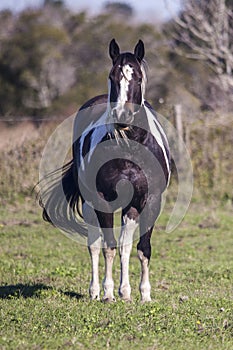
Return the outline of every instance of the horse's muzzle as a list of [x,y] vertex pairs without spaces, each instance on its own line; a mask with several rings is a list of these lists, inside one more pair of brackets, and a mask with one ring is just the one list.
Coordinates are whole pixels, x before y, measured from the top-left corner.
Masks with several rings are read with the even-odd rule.
[[113,113],[113,118],[115,123],[115,127],[118,129],[126,129],[132,124],[134,119],[134,115],[132,111],[130,110],[125,109],[118,113],[117,110],[114,110]]

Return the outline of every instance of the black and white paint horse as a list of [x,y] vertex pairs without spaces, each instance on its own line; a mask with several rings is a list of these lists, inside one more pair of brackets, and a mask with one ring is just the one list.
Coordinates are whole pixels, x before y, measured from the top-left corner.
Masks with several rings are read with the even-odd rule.
[[[114,301],[114,284],[112,276],[112,268],[117,246],[119,247],[121,270],[119,294],[123,300],[131,300],[131,289],[129,279],[129,261],[134,233],[139,224],[140,237],[137,246],[138,257],[141,264],[141,278],[139,287],[142,302],[150,301],[149,263],[151,255],[151,236],[154,224],[160,212],[161,204],[161,197],[168,184],[170,175],[170,157],[168,143],[164,132],[156,117],[156,113],[145,99],[146,78],[144,56],[144,44],[140,39],[132,53],[121,53],[118,45],[113,38],[109,47],[109,52],[113,65],[109,75],[109,89],[108,94],[95,97],[84,104],[78,112],[74,122],[73,157],[72,161],[63,168],[62,178],[40,191],[40,202],[43,208],[43,218],[65,231],[74,233],[75,231],[86,236],[92,265],[92,277],[89,290],[91,299],[100,299],[99,273],[98,269],[100,252],[102,248],[105,261],[105,275],[103,283],[103,301]],[[115,238],[113,227],[114,210],[122,208],[122,226],[118,244]],[[153,158],[142,155],[142,149],[151,154]],[[93,189],[93,172],[95,176],[94,183],[97,190]],[[84,222],[80,221],[78,214],[82,215]],[[81,201],[82,212],[79,205]]]

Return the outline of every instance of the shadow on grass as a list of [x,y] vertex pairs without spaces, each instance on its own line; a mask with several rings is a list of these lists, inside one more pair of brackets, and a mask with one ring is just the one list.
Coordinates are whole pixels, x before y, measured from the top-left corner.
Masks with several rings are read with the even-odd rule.
[[78,300],[84,298],[84,295],[74,292],[70,292],[68,291],[64,292],[60,290],[61,293],[71,298],[74,298]]
[[[32,285],[26,284],[19,284],[15,285],[11,285],[1,286],[0,289],[0,299],[4,299],[21,298],[19,297],[26,298],[39,297],[41,296],[41,292],[44,291],[54,290],[54,288],[47,286],[43,284],[36,284]],[[69,291],[64,292],[61,290],[59,290],[59,294],[60,293],[67,296],[71,298],[74,298],[78,300],[83,298],[84,296],[81,294],[73,292],[69,292]]]

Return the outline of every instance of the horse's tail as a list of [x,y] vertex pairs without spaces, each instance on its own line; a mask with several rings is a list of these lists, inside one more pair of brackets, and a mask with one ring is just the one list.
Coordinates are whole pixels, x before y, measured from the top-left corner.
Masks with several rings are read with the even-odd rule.
[[69,234],[73,235],[79,234],[86,237],[87,235],[87,228],[82,219],[81,211],[79,205],[80,205],[81,195],[77,180],[75,180],[74,162],[73,160],[64,165],[62,169],[58,169],[49,174],[40,181],[37,186],[39,189],[37,196],[40,205],[43,209],[43,219]]

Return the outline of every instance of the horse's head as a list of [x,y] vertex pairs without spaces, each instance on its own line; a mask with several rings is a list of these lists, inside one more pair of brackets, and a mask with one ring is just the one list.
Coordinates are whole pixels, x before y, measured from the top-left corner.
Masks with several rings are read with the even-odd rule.
[[133,53],[121,53],[118,45],[113,38],[109,46],[109,53],[113,63],[113,66],[109,75],[109,99],[111,111],[114,121],[119,128],[123,128],[133,122],[135,114],[138,112],[143,102],[145,85],[145,73],[142,62],[144,55],[144,44],[140,39],[135,48]]

